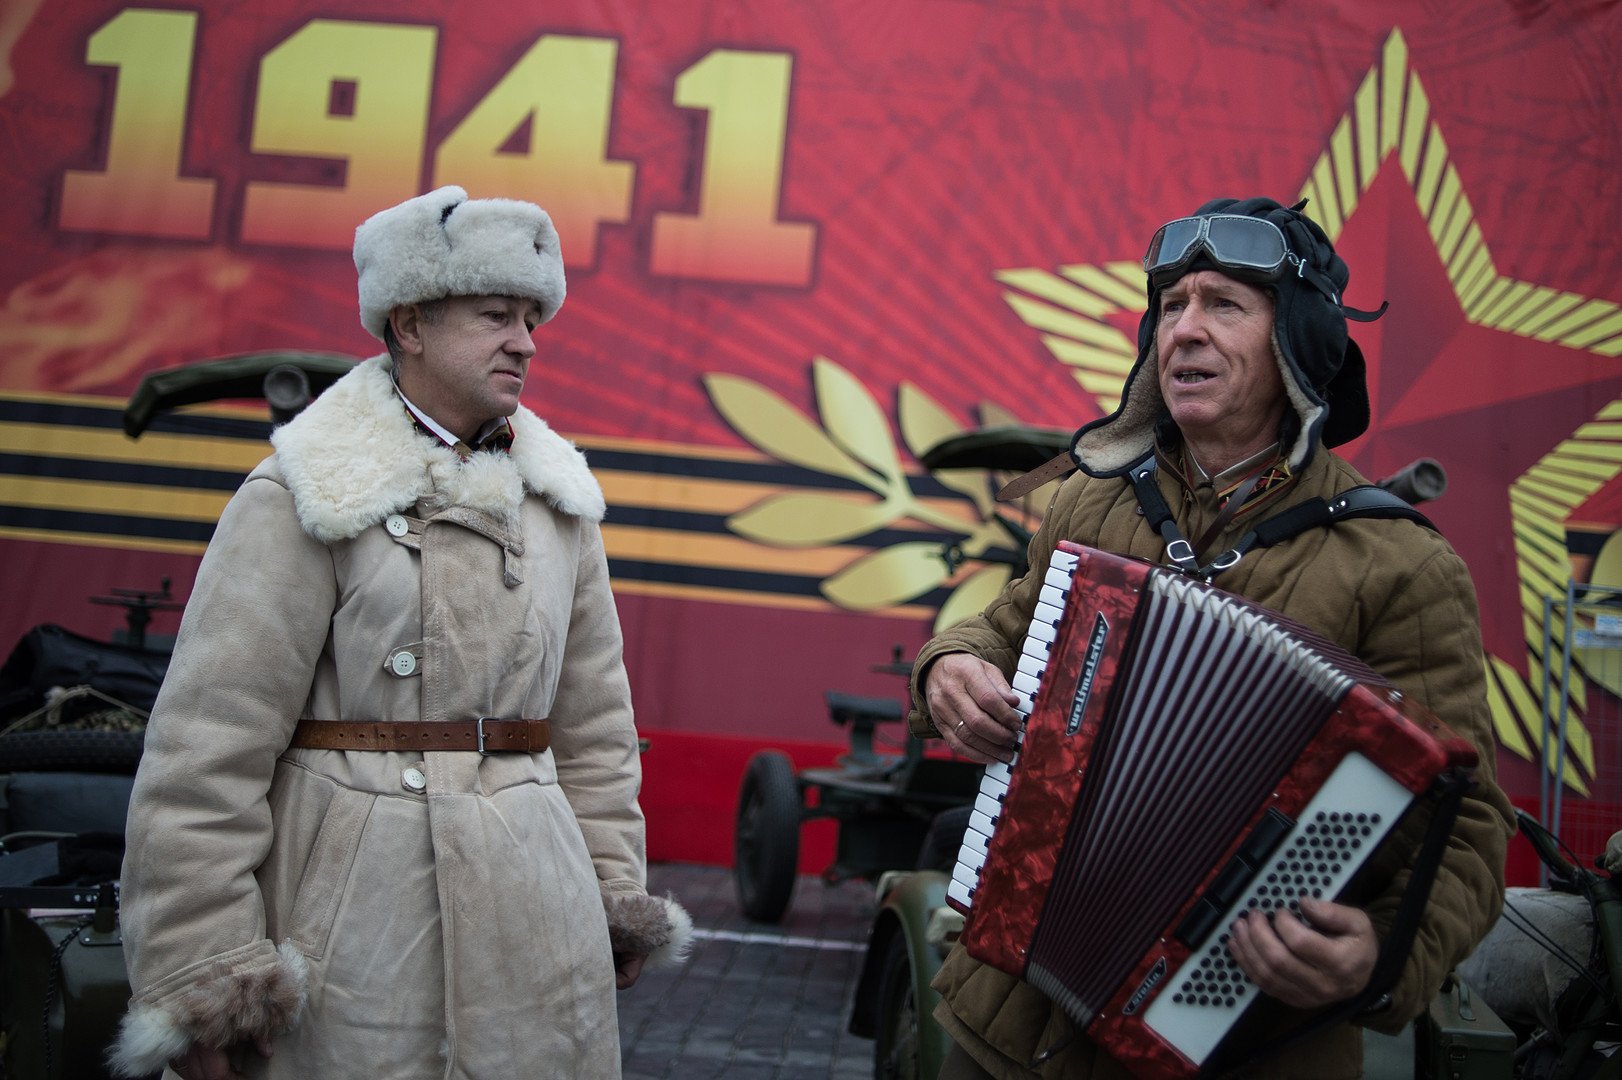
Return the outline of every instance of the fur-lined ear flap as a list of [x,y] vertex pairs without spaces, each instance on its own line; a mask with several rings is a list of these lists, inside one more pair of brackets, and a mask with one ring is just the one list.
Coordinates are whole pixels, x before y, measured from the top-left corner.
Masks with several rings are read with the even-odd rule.
[[658,897],[635,893],[607,893],[603,898],[609,926],[611,946],[615,954],[645,955],[647,969],[676,967],[685,962],[691,948],[693,928],[690,916],[672,896]]

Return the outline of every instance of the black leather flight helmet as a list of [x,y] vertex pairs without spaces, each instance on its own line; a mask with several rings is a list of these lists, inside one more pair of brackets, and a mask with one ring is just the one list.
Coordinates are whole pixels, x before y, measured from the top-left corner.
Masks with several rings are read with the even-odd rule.
[[1166,412],[1158,387],[1155,329],[1159,319],[1161,295],[1166,286],[1193,271],[1213,270],[1266,287],[1275,297],[1274,343],[1290,404],[1300,424],[1286,455],[1293,469],[1305,466],[1319,438],[1328,448],[1348,442],[1366,431],[1370,419],[1364,355],[1349,335],[1346,321],[1372,321],[1384,312],[1386,304],[1373,314],[1345,307],[1341,301],[1350,271],[1318,224],[1300,213],[1304,202],[1292,208],[1267,198],[1223,199],[1208,201],[1196,210],[1193,217],[1229,215],[1259,218],[1274,223],[1283,235],[1289,253],[1275,280],[1269,281],[1220,265],[1208,248],[1199,251],[1172,276],[1147,283],[1149,302],[1139,326],[1137,359],[1125,382],[1120,406],[1111,415],[1083,426],[1072,441],[1071,453],[1079,468],[1095,476],[1119,476],[1153,449],[1155,427]]

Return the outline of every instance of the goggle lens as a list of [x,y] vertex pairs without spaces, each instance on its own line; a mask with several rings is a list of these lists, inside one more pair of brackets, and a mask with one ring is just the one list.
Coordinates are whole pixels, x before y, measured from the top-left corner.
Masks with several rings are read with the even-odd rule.
[[1152,284],[1158,287],[1164,278],[1190,264],[1203,248],[1219,268],[1269,280],[1277,280],[1290,254],[1284,235],[1276,225],[1263,219],[1237,215],[1215,215],[1177,219],[1161,227],[1151,241],[1143,262]]

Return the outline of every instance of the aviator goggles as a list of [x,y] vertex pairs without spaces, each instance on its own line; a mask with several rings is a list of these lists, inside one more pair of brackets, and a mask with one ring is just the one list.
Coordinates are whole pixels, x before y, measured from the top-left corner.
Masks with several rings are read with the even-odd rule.
[[1152,289],[1158,289],[1178,277],[1203,250],[1222,271],[1247,280],[1273,282],[1284,276],[1286,264],[1301,266],[1301,260],[1291,252],[1282,231],[1270,221],[1250,216],[1220,214],[1180,218],[1163,225],[1152,238],[1142,263]]

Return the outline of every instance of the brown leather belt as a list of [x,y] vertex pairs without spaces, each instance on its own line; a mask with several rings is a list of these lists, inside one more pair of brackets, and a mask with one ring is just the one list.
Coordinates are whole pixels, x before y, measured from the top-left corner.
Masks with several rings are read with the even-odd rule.
[[548,749],[550,740],[549,723],[544,719],[504,719],[480,718],[476,720],[449,722],[382,722],[303,720],[297,725],[290,746],[299,748],[380,751],[475,750],[484,754],[501,752],[540,753]]

